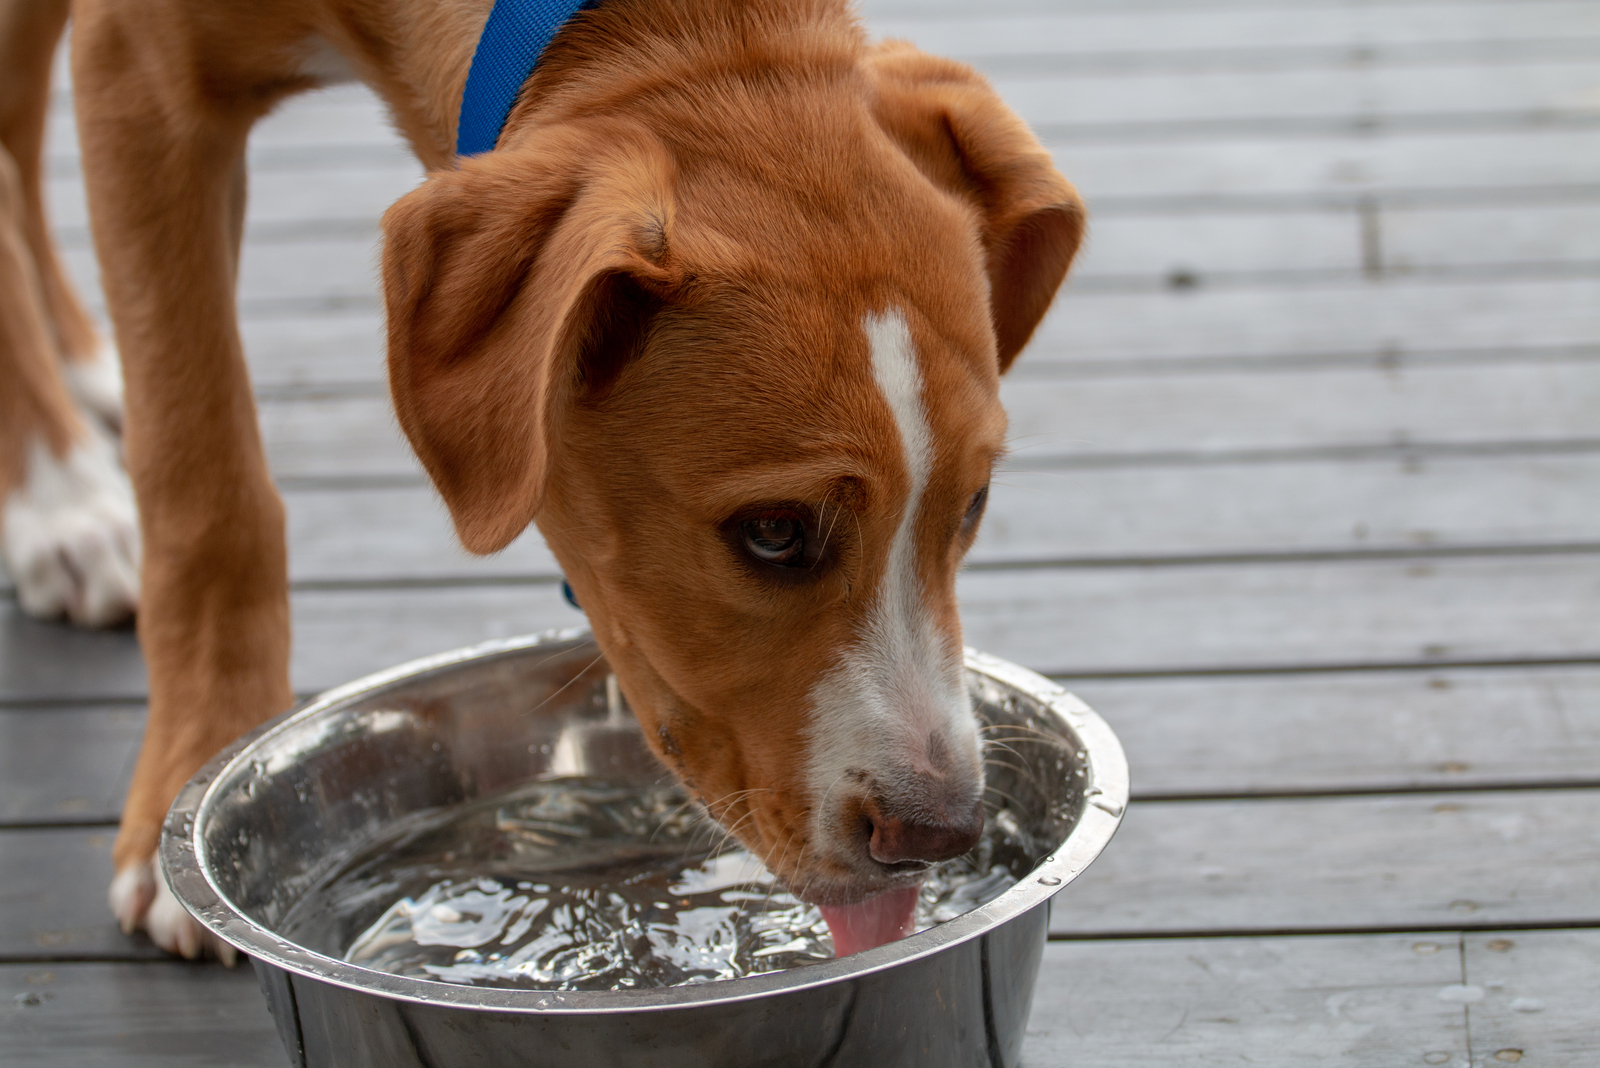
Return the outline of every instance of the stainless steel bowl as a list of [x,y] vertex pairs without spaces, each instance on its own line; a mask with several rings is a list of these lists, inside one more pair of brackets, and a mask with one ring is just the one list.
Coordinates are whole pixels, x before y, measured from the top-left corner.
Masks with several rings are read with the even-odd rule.
[[187,785],[168,814],[160,851],[169,885],[195,918],[253,960],[290,1060],[298,1068],[499,1068],[503,1066],[895,1066],[1016,1065],[1047,930],[1049,899],[1099,855],[1120,822],[1129,791],[1125,759],[1116,737],[1094,712],[1058,686],[1010,663],[969,650],[966,661],[976,708],[987,722],[1030,729],[1008,732],[1008,743],[1028,760],[991,763],[989,778],[1042,845],[1033,871],[991,903],[898,942],[838,960],[745,978],[664,989],[570,992],[471,987],[391,975],[348,964],[295,945],[274,931],[294,902],[356,848],[399,817],[499,792],[550,773],[584,773],[643,784],[663,776],[629,717],[619,719],[600,652],[584,631],[487,643],[413,662],[328,692],[228,746]]

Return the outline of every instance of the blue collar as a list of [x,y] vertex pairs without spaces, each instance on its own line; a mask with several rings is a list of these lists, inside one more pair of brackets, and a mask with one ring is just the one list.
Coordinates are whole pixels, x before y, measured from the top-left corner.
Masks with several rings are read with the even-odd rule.
[[469,156],[492,151],[521,90],[550,41],[577,11],[596,6],[599,0],[496,0],[480,37],[468,75],[458,122],[457,155]]

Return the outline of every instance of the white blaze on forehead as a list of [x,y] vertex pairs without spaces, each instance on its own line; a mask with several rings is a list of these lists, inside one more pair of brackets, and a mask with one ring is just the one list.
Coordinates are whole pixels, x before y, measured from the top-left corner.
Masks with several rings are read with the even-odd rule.
[[[909,485],[866,628],[813,690],[809,779],[815,801],[812,815],[818,846],[827,849],[831,816],[843,800],[858,794],[863,772],[878,792],[910,802],[942,776],[972,803],[982,788],[977,732],[961,665],[931,619],[918,573],[915,528],[934,459],[933,439],[923,400],[923,384],[914,344],[903,313],[869,314],[864,323],[875,380],[895,423]],[[931,771],[935,780],[918,779]]]

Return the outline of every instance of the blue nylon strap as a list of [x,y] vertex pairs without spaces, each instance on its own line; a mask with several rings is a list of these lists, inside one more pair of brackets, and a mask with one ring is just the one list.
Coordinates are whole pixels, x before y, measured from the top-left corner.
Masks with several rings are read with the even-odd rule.
[[559,30],[579,10],[593,6],[596,0],[496,0],[478,43],[467,80],[458,123],[457,154],[463,157],[492,151],[521,90],[542,53]]

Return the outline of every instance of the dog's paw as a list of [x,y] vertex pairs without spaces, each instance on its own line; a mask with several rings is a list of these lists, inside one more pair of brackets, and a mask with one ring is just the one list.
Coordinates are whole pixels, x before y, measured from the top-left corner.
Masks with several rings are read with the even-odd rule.
[[113,880],[109,893],[110,906],[125,934],[143,929],[156,945],[168,952],[192,960],[214,958],[231,968],[237,964],[238,950],[206,929],[187,912],[174,896],[157,870],[154,857],[121,869]]
[[91,422],[83,439],[61,460],[40,441],[32,442],[23,480],[5,500],[0,532],[0,550],[24,611],[38,618],[55,618],[64,615],[80,625],[98,627],[121,623],[136,611],[139,586],[139,536],[133,492],[111,439]]
[[86,359],[63,360],[62,365],[65,379],[70,391],[85,410],[99,419],[111,430],[120,431],[123,423],[123,380],[119,358],[115,349],[103,342],[92,356]]

